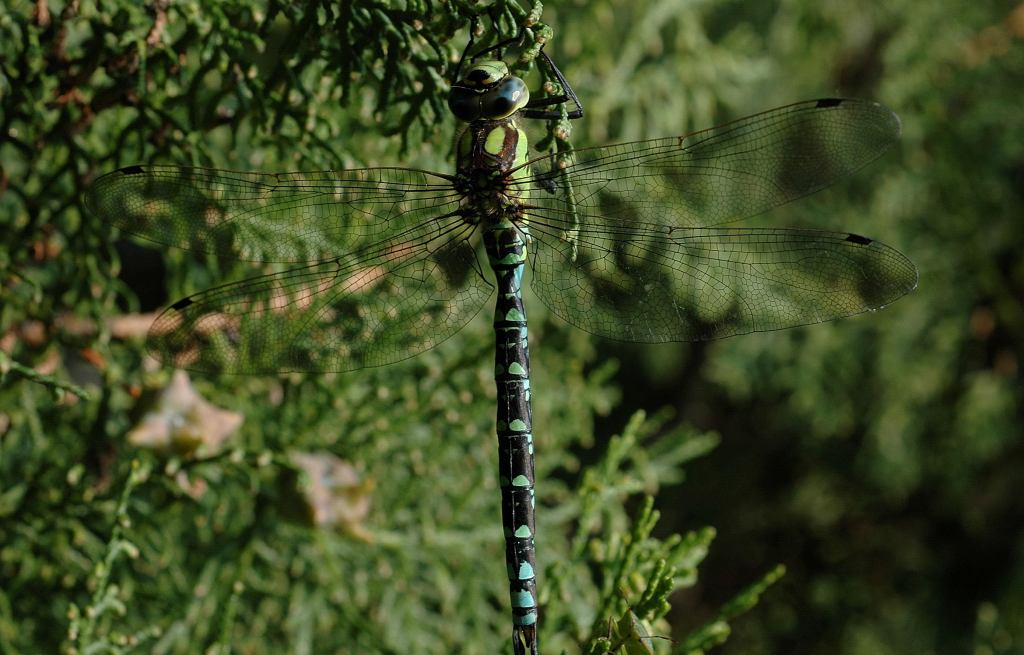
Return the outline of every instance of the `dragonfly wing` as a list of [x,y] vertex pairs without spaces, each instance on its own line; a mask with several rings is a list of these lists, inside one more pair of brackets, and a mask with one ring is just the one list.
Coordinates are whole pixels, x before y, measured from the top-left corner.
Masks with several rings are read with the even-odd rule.
[[260,276],[201,292],[175,303],[158,318],[150,332],[149,348],[160,360],[182,368],[242,374],[300,371],[345,371],[397,362],[437,345],[458,331],[478,312],[494,289],[484,276],[468,238],[473,228],[454,216],[434,234],[404,231],[359,252]]
[[535,173],[520,180],[522,202],[544,215],[546,222],[571,232],[579,223],[605,225],[644,223],[677,227],[706,227],[746,218],[822,189],[876,159],[898,140],[901,122],[891,110],[877,103],[854,99],[829,99],[803,102],[763,112],[690,135],[576,150],[572,162],[554,174],[542,171],[546,164],[543,157],[529,163]]
[[157,243],[223,257],[278,265],[274,272],[201,292],[175,303],[160,316],[150,332],[149,347],[162,361],[184,368],[233,373],[264,373],[290,371],[342,371],[386,364],[412,356],[445,340],[469,322],[492,292],[468,240],[474,228],[460,216],[459,197],[446,176],[411,169],[385,168],[313,173],[257,174],[184,167],[132,166],[100,177],[85,195],[86,205],[93,213],[126,232]]
[[798,229],[696,228],[667,228],[656,225],[633,225],[611,229],[581,229],[572,243],[543,225],[531,224],[531,234],[538,243],[534,250],[532,287],[557,316],[584,330],[607,337],[634,342],[702,341],[759,331],[767,331],[826,321],[883,307],[915,288],[917,281],[917,269],[904,255],[883,243],[853,234]]
[[400,168],[378,168],[302,173],[270,174],[172,166],[140,165],[121,169],[99,177],[85,193],[85,204],[93,214],[126,232],[159,244],[246,261],[303,263],[355,250],[379,239],[384,233],[415,225],[454,210],[459,199],[448,177],[425,171]]
[[815,192],[879,157],[899,136],[899,120],[890,110],[876,103],[859,100],[816,100],[772,110],[687,136],[577,150],[567,168],[533,174],[521,182],[524,211],[535,240],[532,287],[558,317],[593,333],[630,341],[697,341],[824,321],[881,307],[915,288],[917,271],[903,255],[882,243],[855,235],[804,230],[746,229],[721,226]]

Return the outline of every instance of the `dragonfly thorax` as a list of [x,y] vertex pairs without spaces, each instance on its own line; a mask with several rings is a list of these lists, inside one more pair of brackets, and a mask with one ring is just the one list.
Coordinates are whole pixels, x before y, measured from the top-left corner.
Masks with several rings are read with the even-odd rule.
[[456,149],[457,189],[463,197],[463,205],[478,218],[503,214],[506,209],[518,207],[518,197],[522,191],[521,180],[530,172],[526,164],[528,149],[527,137],[514,118],[510,117],[502,120],[490,121],[473,121],[459,134]]

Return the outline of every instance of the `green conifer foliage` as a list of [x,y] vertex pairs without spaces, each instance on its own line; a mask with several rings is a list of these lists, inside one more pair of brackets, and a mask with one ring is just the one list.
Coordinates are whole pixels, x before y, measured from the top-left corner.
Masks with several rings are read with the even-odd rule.
[[[560,323],[531,301],[543,649],[550,653],[828,653],[1021,652],[1024,627],[1023,515],[1020,497],[1024,273],[1021,181],[1024,168],[1024,9],[1013,3],[971,0],[870,2],[661,0],[553,3],[545,8],[515,2],[183,0],[0,0],[0,646],[0,653],[497,653],[509,649],[494,441],[493,336],[484,315],[441,346],[400,364],[339,375],[190,379],[179,406],[167,401],[174,373],[146,361],[143,334],[156,306],[216,283],[254,274],[249,265],[173,251],[143,251],[82,207],[82,192],[98,175],[124,165],[155,162],[267,171],[394,165],[449,171],[454,124],[445,108],[446,73],[466,43],[469,20],[479,15],[482,44],[532,23],[587,107],[570,138],[577,147],[678,134],[802,98],[842,95],[874,98],[900,113],[905,131],[900,149],[840,188],[754,220],[758,223],[853,229],[901,247],[922,269],[917,294],[874,316],[703,345],[625,346],[599,341]],[[526,51],[516,66],[526,72],[535,53]],[[531,89],[546,81],[530,71]]]

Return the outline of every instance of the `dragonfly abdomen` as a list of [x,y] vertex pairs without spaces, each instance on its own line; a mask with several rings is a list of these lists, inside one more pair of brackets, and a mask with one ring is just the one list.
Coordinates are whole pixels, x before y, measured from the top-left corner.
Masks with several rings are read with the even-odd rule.
[[526,315],[521,292],[522,277],[527,255],[527,237],[506,218],[485,230],[484,241],[490,264],[495,273],[498,289],[494,323],[496,336],[495,377],[497,389],[497,434],[499,445],[499,482],[501,489],[503,526],[506,545],[506,560],[514,625],[513,644],[516,653],[536,652],[536,626],[538,614],[536,589],[534,469],[529,351]]

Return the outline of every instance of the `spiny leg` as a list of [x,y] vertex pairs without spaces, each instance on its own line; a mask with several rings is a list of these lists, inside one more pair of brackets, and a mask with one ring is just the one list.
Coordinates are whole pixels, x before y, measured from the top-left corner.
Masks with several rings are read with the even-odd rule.
[[584,111],[583,107],[575,92],[564,76],[542,47],[538,54],[550,68],[564,93],[554,96],[532,99],[520,113],[524,117],[534,119],[553,120],[561,118],[561,112],[553,111],[541,111],[536,108],[560,104],[571,100],[577,108],[567,113],[567,118],[571,120],[582,118]]

